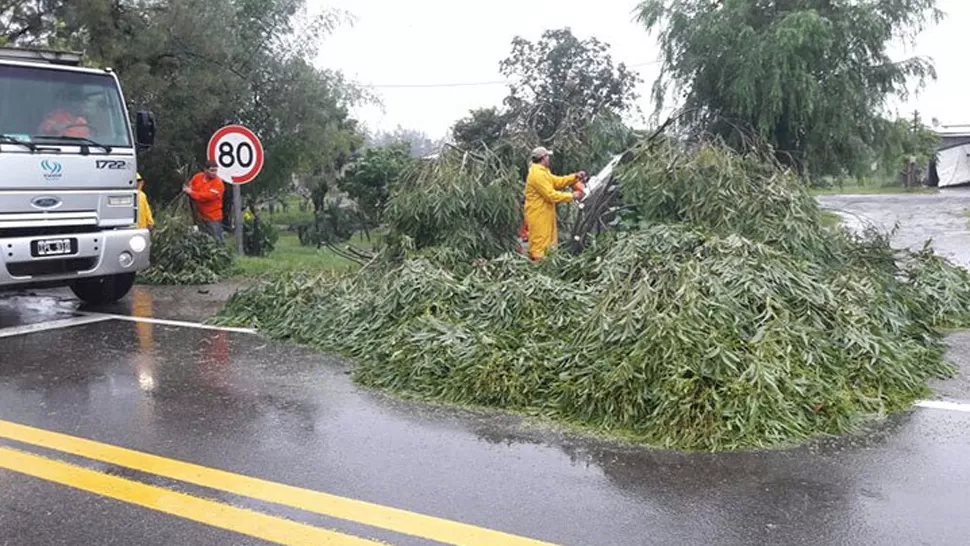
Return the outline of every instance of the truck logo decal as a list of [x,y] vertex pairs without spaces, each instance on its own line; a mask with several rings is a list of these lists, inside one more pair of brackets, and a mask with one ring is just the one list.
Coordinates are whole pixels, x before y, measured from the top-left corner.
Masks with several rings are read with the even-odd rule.
[[34,198],[31,202],[34,207],[44,209],[50,209],[58,207],[61,203],[61,200],[56,197],[50,196],[41,196]]
[[60,179],[63,168],[60,162],[45,159],[41,161],[40,165],[44,172],[44,178],[49,181]]
[[111,170],[125,169],[127,165],[125,161],[119,160],[96,160],[96,168],[99,169],[113,169]]

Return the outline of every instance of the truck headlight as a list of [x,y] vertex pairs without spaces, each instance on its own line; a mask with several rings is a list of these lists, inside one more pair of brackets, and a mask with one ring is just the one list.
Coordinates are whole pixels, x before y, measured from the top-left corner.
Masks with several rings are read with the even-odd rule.
[[107,200],[108,206],[115,207],[129,207],[133,206],[134,202],[132,195],[126,195],[124,196],[109,196]]

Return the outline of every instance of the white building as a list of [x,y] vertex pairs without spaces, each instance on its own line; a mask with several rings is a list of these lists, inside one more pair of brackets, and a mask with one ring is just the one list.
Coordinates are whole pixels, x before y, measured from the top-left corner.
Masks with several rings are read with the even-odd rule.
[[952,126],[943,126],[936,131],[940,139],[936,160],[930,162],[928,180],[929,186],[950,187],[970,184],[970,125],[954,125]]

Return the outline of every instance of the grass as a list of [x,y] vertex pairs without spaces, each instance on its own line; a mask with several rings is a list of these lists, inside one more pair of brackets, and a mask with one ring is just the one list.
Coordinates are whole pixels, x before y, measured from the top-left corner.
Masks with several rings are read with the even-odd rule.
[[[280,237],[273,252],[265,257],[256,257],[248,256],[236,258],[236,277],[251,278],[301,271],[340,270],[347,270],[359,267],[356,263],[345,259],[326,248],[318,249],[314,247],[301,246],[297,234],[283,232]],[[350,243],[362,247],[370,247],[373,243],[368,243],[361,233],[351,239]]]
[[296,195],[288,195],[285,200],[288,206],[285,212],[278,206],[272,215],[267,211],[262,213],[261,217],[265,220],[277,225],[288,226],[312,222],[314,217],[312,206],[306,210],[300,210],[300,206],[303,202],[302,198]]
[[279,211],[274,214],[263,213],[261,217],[264,220],[269,221],[276,225],[289,226],[310,223],[314,220],[313,210],[301,211],[297,207],[292,207],[289,211],[285,212]]

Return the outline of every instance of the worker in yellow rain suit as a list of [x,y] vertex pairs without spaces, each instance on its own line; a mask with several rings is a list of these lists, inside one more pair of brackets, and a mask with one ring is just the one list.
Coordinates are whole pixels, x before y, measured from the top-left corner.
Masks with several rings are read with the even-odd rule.
[[139,228],[146,228],[150,230],[154,229],[155,223],[150,205],[148,201],[147,196],[144,191],[144,179],[140,173],[136,173],[138,206],[137,219]]
[[531,260],[538,260],[544,258],[548,249],[558,243],[558,233],[556,219],[556,205],[580,199],[582,195],[581,191],[565,192],[561,190],[578,183],[585,178],[585,172],[574,173],[566,176],[553,175],[549,167],[552,152],[543,147],[538,147],[532,151],[532,162],[527,178],[525,192],[525,221],[528,232],[528,250]]

